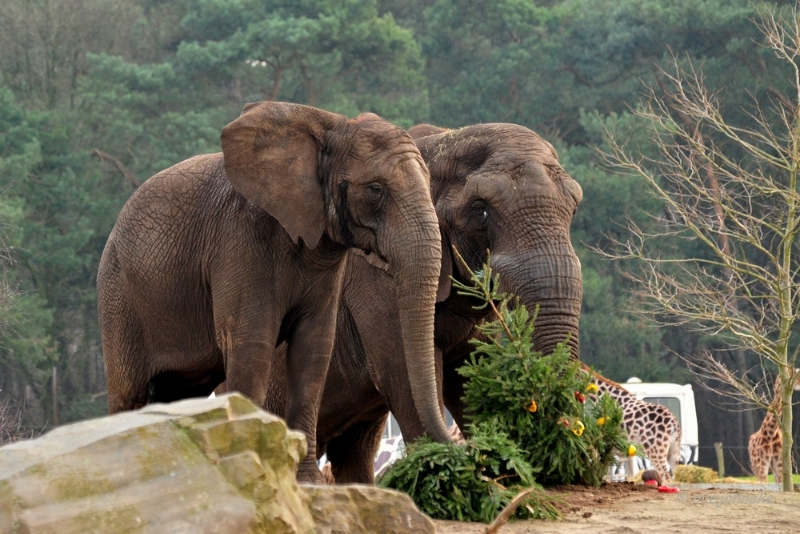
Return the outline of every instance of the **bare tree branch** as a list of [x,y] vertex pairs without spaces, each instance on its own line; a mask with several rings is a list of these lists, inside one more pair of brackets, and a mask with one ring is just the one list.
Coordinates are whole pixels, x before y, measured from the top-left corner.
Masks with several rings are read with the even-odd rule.
[[114,164],[119,172],[127,179],[134,188],[138,188],[141,184],[141,183],[133,172],[128,169],[120,160],[96,148],[92,153],[92,155],[100,159]]
[[[610,238],[610,248],[599,252],[610,258],[636,261],[624,275],[632,282],[635,310],[659,324],[682,327],[708,335],[718,347],[751,350],[762,364],[753,369],[730,369],[709,350],[682,356],[690,370],[713,392],[768,410],[778,416],[784,439],[782,452],[784,489],[791,491],[792,412],[790,408],[798,350],[790,353],[789,347],[799,345],[792,339],[800,298],[800,268],[798,240],[800,233],[800,86],[800,19],[795,8],[789,17],[779,18],[764,6],[758,24],[770,49],[789,64],[795,90],[791,98],[770,87],[767,92],[779,101],[766,110],[756,100],[747,125],[731,124],[723,115],[719,95],[706,88],[702,72],[689,63],[684,69],[675,57],[670,65],[672,72],[660,69],[656,74],[659,94],[652,89],[647,100],[632,113],[650,127],[652,145],[658,156],[645,156],[637,145],[632,151],[610,131],[604,132],[608,151],[600,154],[611,169],[643,179],[670,215],[666,223],[648,231],[628,219],[626,240]],[[760,392],[766,366],[777,370],[776,385],[767,395]],[[675,240],[694,240],[705,252],[684,257]]]

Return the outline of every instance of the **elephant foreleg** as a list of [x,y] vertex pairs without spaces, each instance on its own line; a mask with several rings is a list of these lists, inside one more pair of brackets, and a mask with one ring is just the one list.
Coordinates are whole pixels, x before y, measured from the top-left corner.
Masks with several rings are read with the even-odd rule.
[[359,423],[351,427],[339,436],[329,442],[327,448],[327,456],[331,464],[333,477],[337,484],[347,484],[351,483],[372,484],[374,480],[374,463],[388,415],[387,414],[377,419]]
[[288,341],[287,362],[287,374],[288,396],[286,408],[286,422],[290,428],[304,432],[306,436],[309,454],[301,462],[298,472],[298,480],[306,482],[323,483],[323,479],[315,461],[316,441],[316,427],[323,390],[333,348],[336,317],[336,302],[332,308],[322,306],[300,319]]
[[257,406],[263,406],[266,396],[269,372],[274,351],[273,344],[267,341],[270,336],[257,336],[263,339],[249,335],[239,334],[247,340],[241,342],[234,348],[230,348],[225,352],[226,368],[225,386],[227,391],[240,393],[251,399]]
[[468,338],[449,350],[443,357],[443,397],[445,405],[466,438],[470,436],[467,428],[466,407],[463,400],[464,394],[464,386],[466,379],[458,373],[457,369],[463,366],[468,359],[472,348]]

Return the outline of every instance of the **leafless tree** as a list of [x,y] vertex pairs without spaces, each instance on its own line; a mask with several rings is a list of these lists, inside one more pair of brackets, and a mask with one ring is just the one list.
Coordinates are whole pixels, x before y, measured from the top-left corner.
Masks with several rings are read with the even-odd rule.
[[[617,170],[643,177],[664,206],[668,221],[661,215],[655,230],[646,230],[628,220],[629,239],[617,241],[602,253],[612,258],[635,260],[635,268],[626,272],[634,283],[639,310],[661,324],[686,327],[721,340],[727,349],[748,350],[759,356],[761,364],[757,369],[731,369],[710,349],[699,355],[683,355],[690,367],[707,385],[718,381],[728,386],[721,393],[743,399],[777,414],[783,433],[783,489],[791,492],[792,409],[791,402],[797,356],[793,330],[800,303],[800,261],[797,239],[800,229],[800,194],[798,190],[800,159],[800,20],[796,9],[781,14],[762,8],[757,24],[768,46],[788,67],[793,87],[789,97],[772,88],[762,105],[756,94],[745,125],[732,124],[724,115],[719,95],[705,86],[702,70],[674,59],[669,72],[659,71],[659,85],[634,113],[652,127],[652,142],[658,156],[645,156],[639,148],[627,146],[615,133],[607,132],[606,163]],[[659,249],[659,244],[672,239],[691,239],[700,251],[693,257]],[[766,368],[777,368],[780,389],[765,397],[758,386]]]
[[33,437],[33,432],[25,429],[23,422],[23,411],[21,407],[15,405],[10,397],[0,399],[0,446],[2,446],[23,439],[28,439]]

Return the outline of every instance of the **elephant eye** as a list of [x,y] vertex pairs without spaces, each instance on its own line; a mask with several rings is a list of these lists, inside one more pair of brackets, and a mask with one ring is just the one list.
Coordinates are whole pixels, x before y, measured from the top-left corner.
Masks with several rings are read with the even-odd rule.
[[485,227],[488,222],[488,213],[486,204],[482,201],[474,203],[471,209],[472,215],[475,220],[481,227]]
[[384,187],[379,183],[372,183],[367,186],[365,193],[366,197],[368,201],[374,204],[378,204],[383,197],[384,193]]

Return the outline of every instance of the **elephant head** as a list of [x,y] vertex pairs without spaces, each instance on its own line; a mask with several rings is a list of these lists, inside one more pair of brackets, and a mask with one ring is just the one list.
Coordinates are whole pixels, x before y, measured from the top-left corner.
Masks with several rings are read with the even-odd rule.
[[457,278],[468,279],[469,273],[463,272],[449,255],[450,244],[454,245],[473,271],[485,262],[487,249],[491,251],[491,266],[500,276],[501,290],[518,295],[522,303],[532,310],[537,304],[540,308],[533,339],[535,349],[547,354],[567,338],[573,357],[579,357],[578,328],[582,294],[581,266],[570,242],[569,228],[572,217],[582,198],[582,188],[560,167],[554,147],[528,129],[514,124],[484,124],[453,130],[431,130],[430,126],[411,131],[430,170],[432,191],[444,241],[443,271],[453,268]]
[[434,305],[439,281],[441,253],[439,227],[430,194],[430,180],[427,168],[411,137],[403,130],[371,114],[363,114],[353,120],[315,108],[294,104],[265,102],[246,106],[241,116],[224,128],[221,137],[227,178],[239,193],[262,208],[281,224],[294,241],[310,249],[326,246],[357,248],[386,262],[398,285],[402,338],[415,403],[426,431],[437,441],[448,441],[438,402],[433,343]]

